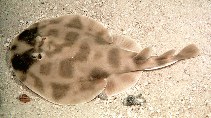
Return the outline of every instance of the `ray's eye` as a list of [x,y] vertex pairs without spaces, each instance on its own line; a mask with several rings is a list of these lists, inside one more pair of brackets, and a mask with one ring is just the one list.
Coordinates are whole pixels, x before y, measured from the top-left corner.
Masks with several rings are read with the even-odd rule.
[[33,57],[31,58],[36,59],[36,56],[34,55],[31,56]]
[[40,54],[38,54],[38,59],[42,59],[42,55]]
[[43,56],[42,55],[41,53],[33,53],[32,56],[32,58],[37,60],[41,60]]

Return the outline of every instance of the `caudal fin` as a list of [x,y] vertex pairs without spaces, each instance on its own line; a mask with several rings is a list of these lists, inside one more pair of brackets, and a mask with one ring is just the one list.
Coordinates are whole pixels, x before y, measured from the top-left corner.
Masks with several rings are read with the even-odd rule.
[[191,44],[187,46],[180,51],[175,57],[175,59],[180,60],[191,58],[197,56],[199,53],[199,49],[193,44]]

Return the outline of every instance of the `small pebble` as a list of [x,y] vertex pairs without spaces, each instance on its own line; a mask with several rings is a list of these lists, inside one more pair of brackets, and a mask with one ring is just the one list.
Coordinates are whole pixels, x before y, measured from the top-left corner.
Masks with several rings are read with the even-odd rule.
[[122,33],[125,35],[126,33],[127,35],[127,31],[124,30]]
[[22,94],[18,97],[19,101],[20,101],[24,103],[30,102],[31,100],[29,96],[25,94]]
[[9,45],[9,43],[5,43],[4,46],[4,47],[8,47]]
[[128,106],[136,105],[135,104],[135,98],[136,100],[135,96],[131,95],[128,96],[128,97],[124,99],[123,105]]
[[107,100],[108,98],[108,96],[103,92],[101,93],[97,96],[97,97],[101,99],[102,100]]
[[126,98],[124,99],[123,104],[125,106],[139,105],[142,106],[145,102],[146,104],[146,100],[142,97],[142,94],[140,94],[136,96],[132,95],[130,95]]

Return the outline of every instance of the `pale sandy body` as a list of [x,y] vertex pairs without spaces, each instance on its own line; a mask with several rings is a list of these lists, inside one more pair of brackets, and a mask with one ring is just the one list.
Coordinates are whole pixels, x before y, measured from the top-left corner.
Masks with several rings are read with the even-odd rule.
[[177,61],[195,56],[198,54],[198,50],[194,45],[190,45],[185,48],[178,54],[174,56],[174,50],[169,51],[160,56],[151,57],[149,48],[146,48],[139,52],[135,51],[131,51],[135,48],[134,42],[125,39],[121,44],[118,37],[116,39],[109,35],[108,31],[100,24],[91,19],[82,16],[72,15],[41,21],[31,26],[15,38],[11,46],[11,62],[18,78],[29,88],[44,98],[55,103],[62,104],[75,104],[90,101],[102,92],[108,96],[111,96],[133,86],[138,80],[135,72],[143,70],[151,70],[161,68],[172,64]]

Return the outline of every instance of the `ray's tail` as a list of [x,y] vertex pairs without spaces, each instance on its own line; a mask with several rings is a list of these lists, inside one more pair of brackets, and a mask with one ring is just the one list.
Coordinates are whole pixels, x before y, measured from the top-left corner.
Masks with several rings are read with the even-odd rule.
[[162,68],[173,64],[177,62],[178,61],[191,58],[197,56],[199,54],[199,50],[194,44],[190,44],[181,50],[178,54],[174,55],[175,51],[176,50],[170,50],[163,54],[159,56],[152,56],[151,58],[149,52],[150,54],[149,48],[147,48],[142,51],[134,57],[135,62],[138,62],[135,64],[140,64],[139,68],[141,68],[141,70],[153,70]]

